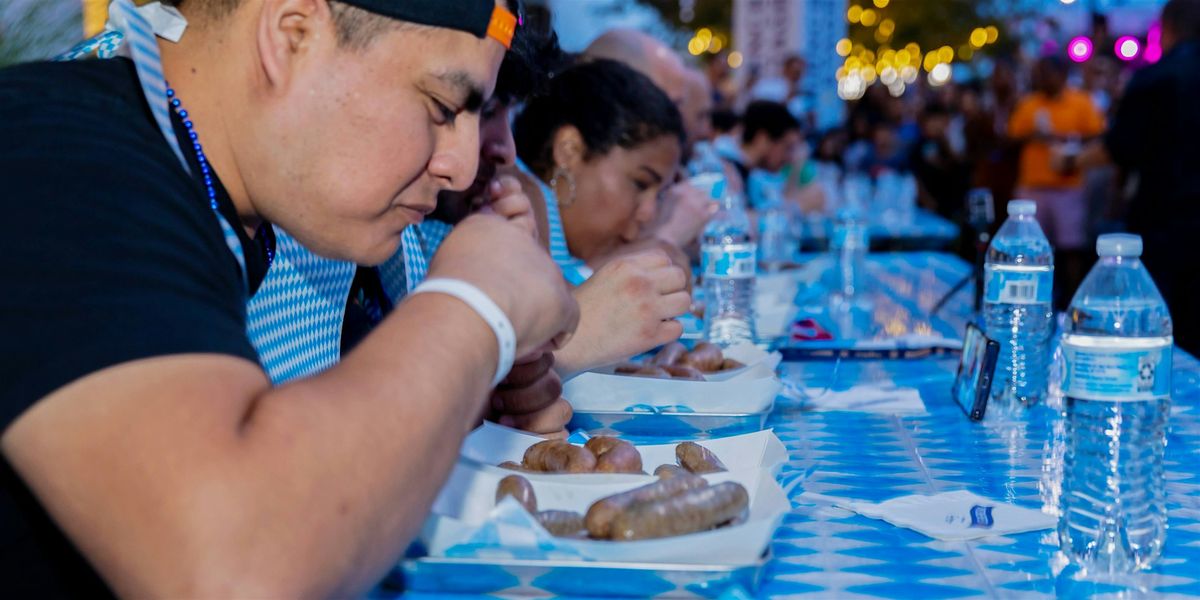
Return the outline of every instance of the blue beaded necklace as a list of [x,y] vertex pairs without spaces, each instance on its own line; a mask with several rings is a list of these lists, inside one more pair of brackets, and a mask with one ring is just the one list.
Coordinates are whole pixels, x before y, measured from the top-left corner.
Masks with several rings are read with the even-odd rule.
[[[181,102],[176,96],[174,89],[168,83],[166,87],[166,95],[171,106],[182,121],[195,152],[207,193],[211,210],[218,211],[217,195],[213,182],[211,169],[194,128],[194,123],[189,119],[187,110],[182,107]],[[268,266],[272,263],[275,255],[275,248],[269,237],[264,237],[267,256]],[[259,228],[257,235],[266,236],[264,229],[267,225],[263,223]]]

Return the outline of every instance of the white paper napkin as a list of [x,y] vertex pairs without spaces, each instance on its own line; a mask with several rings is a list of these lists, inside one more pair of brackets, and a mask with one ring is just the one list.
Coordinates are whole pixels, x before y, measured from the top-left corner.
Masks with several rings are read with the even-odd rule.
[[812,500],[829,502],[867,517],[883,520],[897,526],[912,529],[930,537],[945,541],[960,541],[1055,528],[1057,518],[1039,511],[995,501],[965,490],[958,490],[931,495],[909,495],[878,503],[863,502],[806,492],[800,497]]
[[873,385],[860,385],[839,391],[810,388],[788,387],[788,394],[803,402],[805,407],[812,410],[865,412],[879,414],[923,414],[927,412],[919,391],[913,388]]

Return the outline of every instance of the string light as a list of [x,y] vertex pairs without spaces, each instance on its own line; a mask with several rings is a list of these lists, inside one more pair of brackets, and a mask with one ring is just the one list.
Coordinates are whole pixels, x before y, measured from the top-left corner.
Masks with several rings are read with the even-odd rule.
[[729,54],[727,58],[727,63],[731,68],[736,69],[743,65],[743,54],[737,51],[734,51]]

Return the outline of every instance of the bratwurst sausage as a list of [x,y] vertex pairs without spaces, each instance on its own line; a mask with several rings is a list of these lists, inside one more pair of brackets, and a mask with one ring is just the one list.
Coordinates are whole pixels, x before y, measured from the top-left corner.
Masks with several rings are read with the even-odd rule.
[[623,440],[609,436],[599,436],[588,440],[584,447],[595,455],[596,459],[595,473],[642,473],[643,469],[641,455],[633,445]]
[[611,523],[616,515],[636,504],[655,501],[673,496],[689,490],[707,486],[707,481],[700,477],[688,474],[681,475],[665,479],[625,492],[604,498],[592,504],[585,517],[585,524],[591,536],[597,539],[608,539]]
[[676,454],[679,465],[691,472],[697,474],[703,474],[727,471],[726,466],[709,450],[693,442],[683,442],[676,446]]
[[617,514],[613,519],[609,529],[610,539],[626,541],[676,536],[705,531],[729,522],[744,519],[749,505],[748,493],[744,487],[734,482],[727,482],[708,487],[689,490],[681,494],[655,501],[636,504]]
[[511,496],[521,504],[529,513],[533,514],[537,513],[537,499],[530,482],[520,475],[510,475],[503,478],[498,485],[495,496],[495,500],[498,505],[506,497]]
[[523,463],[526,468],[535,471],[554,473],[589,473],[595,470],[596,464],[596,459],[593,453],[582,447],[575,446],[563,440],[547,440],[530,446],[524,454]]

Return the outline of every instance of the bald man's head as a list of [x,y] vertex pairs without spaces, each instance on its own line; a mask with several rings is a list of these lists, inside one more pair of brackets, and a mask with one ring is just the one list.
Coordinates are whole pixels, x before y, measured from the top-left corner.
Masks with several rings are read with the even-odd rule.
[[688,80],[686,68],[678,55],[662,42],[640,31],[624,28],[618,28],[607,31],[595,40],[584,52],[584,57],[589,59],[604,58],[624,63],[647,76],[678,105],[683,102],[687,92]]

